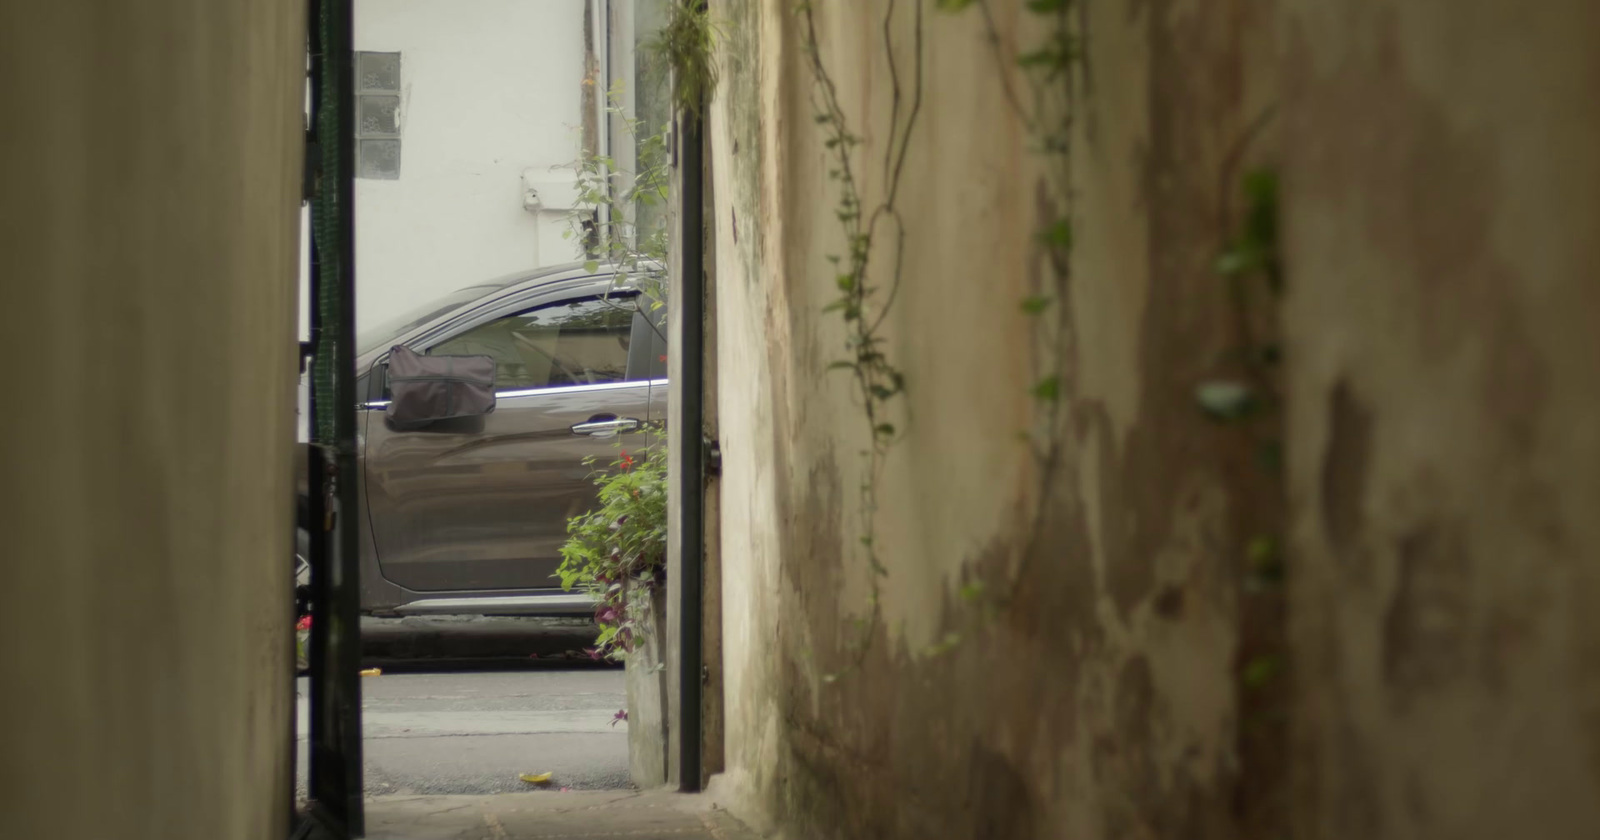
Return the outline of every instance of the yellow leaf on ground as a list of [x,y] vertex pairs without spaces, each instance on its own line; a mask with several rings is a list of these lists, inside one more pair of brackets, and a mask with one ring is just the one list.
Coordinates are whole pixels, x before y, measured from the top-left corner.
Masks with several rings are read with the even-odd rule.
[[553,773],[548,772],[540,774],[523,774],[519,775],[519,779],[524,782],[532,784],[541,785],[549,784],[552,779]]

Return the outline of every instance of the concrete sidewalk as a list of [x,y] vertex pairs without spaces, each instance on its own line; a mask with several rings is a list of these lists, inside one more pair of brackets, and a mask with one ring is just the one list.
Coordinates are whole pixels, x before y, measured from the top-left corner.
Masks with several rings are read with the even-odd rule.
[[573,840],[577,838],[670,838],[674,840],[756,840],[760,837],[703,796],[664,792],[596,791],[592,792],[542,792],[468,796],[375,797],[367,800],[367,839],[372,840]]

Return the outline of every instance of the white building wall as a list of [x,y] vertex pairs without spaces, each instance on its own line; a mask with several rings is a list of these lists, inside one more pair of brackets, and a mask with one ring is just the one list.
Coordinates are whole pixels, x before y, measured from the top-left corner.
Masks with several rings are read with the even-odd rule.
[[570,182],[581,136],[585,60],[583,0],[355,0],[355,46],[358,51],[401,53],[401,166],[398,180],[356,179],[357,331],[453,290],[506,273],[578,259],[573,242],[560,235],[568,227],[566,206],[534,212],[524,210],[522,178],[528,168]]

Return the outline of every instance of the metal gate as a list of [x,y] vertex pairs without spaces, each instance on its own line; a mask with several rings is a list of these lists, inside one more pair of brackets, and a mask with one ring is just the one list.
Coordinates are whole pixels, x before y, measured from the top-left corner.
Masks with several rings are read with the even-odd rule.
[[309,806],[294,836],[343,840],[364,835],[359,665],[360,657],[359,602],[354,371],[354,238],[352,200],[353,168],[353,0],[308,0],[308,44],[311,102],[306,153],[306,178],[311,207],[311,444],[308,448],[308,478],[312,623],[310,643]]

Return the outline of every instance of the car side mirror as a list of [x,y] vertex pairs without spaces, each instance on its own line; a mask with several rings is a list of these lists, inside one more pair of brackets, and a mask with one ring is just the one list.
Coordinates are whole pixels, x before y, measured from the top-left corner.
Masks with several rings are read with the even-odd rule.
[[402,345],[391,347],[386,372],[390,397],[386,412],[388,421],[399,429],[414,429],[444,420],[483,416],[494,412],[496,360],[486,355],[421,355]]

